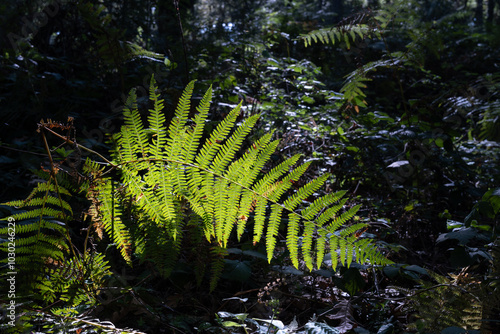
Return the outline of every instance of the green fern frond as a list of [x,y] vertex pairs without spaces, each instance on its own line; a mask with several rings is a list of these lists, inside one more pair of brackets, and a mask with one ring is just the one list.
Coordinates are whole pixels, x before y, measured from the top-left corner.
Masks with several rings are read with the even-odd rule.
[[205,127],[205,123],[207,119],[211,100],[212,100],[212,88],[211,85],[196,108],[197,113],[194,119],[195,126],[193,130],[189,132],[189,136],[186,141],[190,144],[186,150],[186,154],[185,161],[188,163],[192,163],[194,159],[200,143]]
[[[252,147],[245,153],[243,157],[230,165],[226,174],[226,177],[232,179],[236,178],[240,184],[247,187],[252,185],[264,166],[269,160],[271,156],[275,151],[279,143],[277,140],[270,142],[274,132],[270,132],[265,135],[256,141]],[[246,171],[242,174],[241,172],[242,167]]]
[[300,178],[306,171],[312,162],[308,162],[302,165],[301,165],[290,172],[281,180],[274,183],[270,189],[271,193],[269,199],[277,202],[281,198],[283,194],[291,188],[294,182],[297,182]]
[[[304,231],[302,237],[302,253],[306,266],[310,270],[312,270],[314,266],[313,260],[313,256],[312,251],[313,247],[314,235],[316,228],[315,224],[311,221],[305,221]],[[324,252],[324,249],[319,249],[320,252]],[[317,264],[320,265],[322,264]]]
[[312,31],[299,37],[304,40],[305,47],[311,46],[313,41],[315,43],[320,42],[324,44],[330,44],[334,45],[336,41],[339,42],[345,42],[347,49],[350,49],[350,45],[358,39],[361,40],[368,38],[376,37],[381,38],[380,32],[377,30],[365,24],[359,24],[355,25],[352,25],[321,29]]
[[[310,220],[322,210],[327,207],[340,200],[347,192],[343,190],[334,193],[330,193],[324,196],[318,198],[308,207],[304,209],[301,213],[304,218]],[[321,220],[321,215],[318,218],[318,222],[322,227]],[[332,213],[334,214],[342,208],[343,203],[336,211]]]
[[255,205],[254,230],[253,245],[257,244],[260,240],[262,236],[264,229],[266,221],[266,213],[268,204],[268,200],[266,198],[262,197],[257,200]]
[[276,245],[276,238],[278,234],[278,230],[281,222],[281,216],[284,208],[280,205],[272,204],[271,207],[271,212],[268,224],[266,238],[266,243],[267,257],[269,264],[274,254],[274,250]]
[[[212,94],[209,87],[197,109],[199,113],[189,121],[194,82],[189,84],[181,97],[173,120],[167,130],[164,125],[163,104],[151,79],[150,98],[153,103],[147,126],[143,125],[136,107],[135,93],[131,92],[125,111],[126,124],[114,138],[115,147],[112,151],[114,162],[120,171],[120,196],[110,189],[111,181],[101,177],[99,197],[99,217],[109,234],[109,226],[115,226],[111,232],[112,238],[121,249],[124,257],[130,253],[130,237],[136,236],[136,254],[157,264],[161,262],[162,273],[168,274],[168,266],[160,257],[169,247],[173,247],[171,260],[179,254],[188,218],[194,212],[198,225],[189,224],[189,230],[197,229],[196,235],[204,235],[208,243],[215,245],[212,251],[216,258],[212,266],[212,283],[217,281],[223,263],[220,259],[234,234],[239,238],[244,234],[252,220],[253,228],[252,234],[254,245],[264,237],[268,262],[273,259],[281,226],[286,229],[286,246],[290,252],[292,263],[298,268],[301,255],[309,269],[320,266],[331,242],[340,252],[340,263],[348,265],[358,257],[379,263],[389,263],[384,258],[376,256],[365,240],[360,245],[353,234],[366,225],[358,224],[347,227],[347,222],[355,216],[359,205],[342,212],[347,199],[343,198],[346,192],[342,191],[317,198],[310,204],[306,200],[317,192],[329,178],[329,174],[325,174],[301,187],[294,186],[312,162],[295,167],[301,155],[296,155],[284,161],[261,177],[262,169],[278,146],[278,141],[272,141],[272,133],[266,134],[241,153],[244,141],[258,120],[258,115],[252,116],[240,124],[236,124],[241,105],[237,106],[220,122],[207,139],[202,140]],[[130,202],[134,212],[139,215],[129,229],[134,231],[128,236],[119,206]]]
[[360,73],[356,75],[351,75],[346,81],[344,85],[341,87],[340,92],[344,94],[344,98],[347,102],[360,107],[365,107],[368,105],[364,99],[367,97],[363,90],[368,86],[364,83],[373,80],[367,77],[366,76],[366,72],[362,73],[358,71]]
[[[29,211],[24,212],[13,215],[14,219],[19,220],[24,220],[36,217],[50,217],[54,218],[63,219],[66,215],[63,211],[49,207],[43,207],[43,206],[40,208],[36,208]],[[39,201],[34,201],[37,202],[44,203],[44,199]]]
[[325,173],[301,188],[293,195],[284,202],[284,205],[287,209],[292,211],[296,209],[299,204],[301,203],[304,198],[308,198],[310,196],[315,192],[321,188],[321,187],[327,180],[331,174]]
[[94,176],[96,180],[91,186],[87,196],[92,202],[89,212],[95,223],[102,226],[112,241],[120,251],[121,255],[127,263],[131,264],[131,241],[131,237],[127,228],[121,219],[122,214],[121,209],[120,202],[117,198],[116,192],[114,191],[113,182],[110,178],[105,178],[101,177],[102,169],[96,164],[89,161],[85,165],[84,170]]
[[233,160],[236,153],[241,147],[242,142],[250,132],[257,121],[260,115],[253,115],[247,119],[241,124],[227,141],[220,149],[218,153],[213,162],[213,171],[218,174],[222,174],[231,161]]
[[[52,303],[57,300],[63,301],[71,306],[86,305],[95,306],[97,296],[105,281],[105,277],[111,275],[110,267],[103,254],[95,252],[90,253],[86,252],[76,257],[59,262],[51,262],[46,268],[45,274],[50,276],[49,280],[43,279],[38,282],[35,287],[43,295],[45,302]],[[87,282],[83,285],[81,282]]]
[[[32,233],[45,230],[53,231],[62,235],[67,231],[64,224],[57,221],[52,221],[41,219],[38,217],[27,219],[21,222],[19,222],[17,214],[10,216],[17,221],[16,226],[16,232],[23,234]],[[0,229],[0,234],[7,234],[7,228]]]
[[[59,182],[70,185],[70,181],[64,180],[62,175],[57,182],[55,178],[56,174],[51,173],[37,173],[37,175],[47,177],[48,181],[38,183],[26,200],[8,202],[4,204],[26,210],[22,212],[14,212],[10,217],[0,220],[0,234],[2,239],[8,241],[0,243],[0,252],[9,253],[15,248],[15,263],[9,262],[8,258],[2,256],[2,263],[6,263],[12,271],[18,272],[18,279],[16,283],[19,294],[18,298],[27,298],[31,301],[47,303],[57,300],[65,301],[71,304],[92,304],[100,286],[93,286],[104,276],[96,277],[101,273],[108,276],[103,258],[96,254],[93,255],[97,262],[93,262],[88,258],[84,261],[78,258],[79,255],[75,254],[68,230],[68,224],[71,220],[73,212],[68,200],[72,194],[66,189],[59,186]],[[29,296],[22,295],[21,291],[31,291]],[[90,263],[98,263],[102,271]],[[15,222],[15,227],[10,226],[7,222]],[[86,250],[82,256],[91,256]],[[11,237],[14,229],[16,237]],[[94,283],[81,284],[85,281]]]
[[297,154],[284,161],[267,173],[262,179],[257,181],[257,182],[252,188],[255,192],[260,193],[266,195],[273,189],[267,185],[271,184],[277,180],[283,175],[288,172],[289,172],[289,168],[297,163],[301,156],[301,154]]
[[297,269],[299,266],[299,243],[300,221],[300,216],[294,213],[289,213],[288,232],[286,241],[287,247],[290,253],[290,258],[293,264]]
[[[54,179],[49,179],[49,182],[39,182],[30,194],[27,199],[8,202],[2,204],[26,210],[21,212],[16,212],[8,218],[1,219],[4,221],[15,221],[15,238],[16,262],[21,264],[24,263],[32,263],[26,268],[26,273],[30,273],[34,274],[42,267],[42,263],[49,257],[53,258],[62,259],[69,249],[67,237],[67,225],[68,217],[72,215],[72,210],[68,202],[59,197],[54,197],[60,194],[70,194],[67,190],[50,181]],[[0,225],[0,235],[4,235],[8,236],[12,229],[7,222]],[[0,244],[0,250],[8,253],[9,242],[7,241]],[[1,261],[6,263],[6,258]],[[9,240],[8,237],[3,240]]]
[[350,236],[355,233],[364,228],[368,226],[367,225],[366,223],[357,223],[346,227],[339,230],[339,236],[343,237],[347,237]]
[[136,44],[128,41],[124,42],[119,41],[122,47],[126,54],[126,58],[129,59],[144,58],[157,61],[160,59],[164,59],[165,56],[162,54],[147,50]]
[[323,262],[327,248],[328,240],[328,234],[327,230],[323,229],[318,230],[318,235],[316,239],[317,248],[316,255],[316,263],[319,267]]
[[132,157],[136,160],[140,158],[146,158],[148,155],[148,141],[141,117],[137,108],[137,97],[134,89],[132,89],[128,98],[127,99],[123,112],[125,125],[127,128],[126,134],[130,134],[130,138],[134,141],[129,142],[134,144],[130,148],[132,153]]
[[219,143],[226,139],[235,123],[237,117],[240,111],[241,103],[237,107],[232,110],[225,118],[216,128],[211,134],[209,138],[205,143],[201,149],[199,154],[196,159],[196,163],[200,166],[207,169],[212,162],[215,156],[218,152],[221,146]]
[[[338,216],[335,216],[332,221],[328,226],[328,230],[333,233],[334,232],[340,227],[346,223],[349,220],[354,217],[357,212],[360,208],[360,206],[358,205],[353,207],[347,211]],[[364,226],[359,227],[363,229]],[[336,210],[339,207],[335,207]]]
[[[63,208],[67,211],[69,215],[73,215],[72,209],[69,203],[56,197],[50,195],[43,198],[29,198],[26,200],[11,201],[4,204],[14,207],[22,208],[24,207],[43,206],[44,204],[48,204],[57,206],[61,206]],[[47,215],[49,213],[43,213]],[[19,219],[24,219],[22,218],[16,218]],[[34,215],[37,216],[39,215]]]
[[[178,104],[176,108],[175,116],[170,125],[168,129],[169,141],[169,147],[174,148],[178,148],[176,145],[176,140],[182,139],[182,136],[178,135],[186,130],[185,125],[188,119],[191,103],[190,99],[193,93],[194,85],[194,81],[191,81],[186,87],[184,91],[179,100]],[[171,159],[177,158],[177,160],[181,160],[178,153],[182,150],[170,150],[169,155]],[[161,112],[162,110],[158,108],[157,112]]]
[[156,82],[153,75],[151,78],[149,96],[150,94],[150,99],[153,103],[153,108],[149,110],[150,113],[148,117],[148,121],[153,135],[151,146],[150,144],[149,154],[156,159],[164,159],[164,153],[163,148],[166,142],[167,135],[165,129],[165,115],[161,111],[164,107],[164,100],[160,98],[160,94],[156,92]]

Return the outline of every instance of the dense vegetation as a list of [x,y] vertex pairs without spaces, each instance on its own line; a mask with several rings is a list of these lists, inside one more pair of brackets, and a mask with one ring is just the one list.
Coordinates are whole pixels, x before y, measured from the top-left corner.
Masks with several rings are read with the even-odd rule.
[[210,0],[32,1],[19,0],[0,3],[0,103],[2,119],[1,146],[0,238],[2,333],[127,332],[172,333],[495,333],[500,326],[500,240],[498,235],[500,204],[500,4],[496,1],[368,1]]

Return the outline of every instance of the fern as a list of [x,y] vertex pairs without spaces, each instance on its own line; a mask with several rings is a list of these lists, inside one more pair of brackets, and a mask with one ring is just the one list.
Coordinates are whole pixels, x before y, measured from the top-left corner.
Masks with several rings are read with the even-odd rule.
[[36,288],[40,290],[45,302],[52,303],[58,300],[66,302],[68,306],[91,305],[95,305],[97,296],[106,276],[111,274],[109,265],[102,254],[96,252],[92,253],[86,252],[78,256],[72,258],[60,263],[51,262],[47,267],[45,273],[51,279],[41,279]]
[[88,184],[87,197],[91,200],[91,204],[88,213],[94,222],[93,226],[99,237],[102,239],[104,230],[111,237],[112,243],[114,243],[127,263],[131,264],[131,237],[127,228],[120,218],[122,213],[121,210],[120,201],[115,198],[117,195],[113,186],[113,181],[109,178],[102,177],[103,168],[88,158],[83,169],[86,174],[90,175],[93,181]]
[[[25,281],[29,281],[43,272],[43,268],[46,260],[57,261],[63,261],[69,250],[66,226],[67,216],[72,214],[71,207],[60,195],[70,193],[65,189],[56,185],[51,177],[49,182],[38,184],[33,190],[26,200],[21,200],[9,202],[2,204],[18,209],[11,216],[2,220],[7,221],[0,230],[0,235],[13,236],[11,240],[0,243],[0,250],[6,253],[12,253],[9,248],[15,248],[15,265],[27,276]],[[7,263],[7,259],[2,259],[1,263]]]
[[11,201],[3,204],[15,210],[9,217],[1,220],[9,222],[0,228],[0,235],[7,235],[7,241],[0,244],[0,251],[7,253],[15,253],[14,262],[10,261],[11,257],[1,260],[9,267],[8,271],[17,273],[17,295],[21,298],[28,298],[32,302],[52,303],[56,301],[62,301],[71,306],[86,304],[95,305],[96,298],[105,276],[110,274],[107,263],[101,254],[84,252],[78,255],[71,251],[73,247],[70,237],[68,223],[72,219],[73,211],[67,199],[71,198],[73,193],[59,184],[71,184],[63,173],[36,172],[37,175],[48,179],[48,181],[38,183],[28,197],[24,200]]
[[303,40],[306,48],[312,44],[312,42],[320,42],[324,44],[330,44],[334,45],[336,41],[340,43],[344,42],[347,48],[350,49],[352,43],[363,40],[367,38],[377,37],[377,38],[381,39],[380,31],[366,24],[357,24],[355,25],[349,25],[315,30],[300,36]]
[[[311,45],[313,41],[317,43],[318,41],[324,44],[330,44],[334,45],[336,41],[345,43],[347,49],[350,49],[352,43],[369,38],[376,37],[382,39],[381,31],[377,27],[365,24],[356,24],[354,25],[347,25],[336,27],[322,29],[313,31],[301,36],[304,41],[306,47]],[[369,71],[375,70],[377,66],[375,62],[366,65],[351,73],[347,78],[345,83],[339,92],[344,94],[343,99],[348,103],[353,105],[357,108],[367,106],[365,99],[366,95],[363,90],[366,88],[366,82],[371,80],[367,75]]]
[[[398,1],[394,4],[389,4],[375,13],[368,16],[368,24],[357,23],[340,25],[340,26],[316,30],[300,36],[304,41],[306,47],[318,42],[334,45],[337,42],[344,42],[347,49],[351,49],[351,44],[370,38],[376,38],[383,41],[387,45],[383,33],[391,22],[397,21],[397,14],[401,11],[411,11],[404,2]],[[360,67],[346,76],[346,80],[340,91],[346,104],[354,106],[354,109],[359,113],[359,107],[367,107],[366,96],[364,91],[367,87],[366,83],[372,80],[368,75],[380,68],[398,68],[408,64],[414,65],[419,63],[418,54],[416,45],[420,42],[416,41],[408,46],[408,52],[404,53],[399,52],[387,53],[387,58],[376,61],[370,62]],[[360,21],[366,17],[363,13],[360,19],[354,17],[354,21]],[[402,22],[397,23],[405,24],[408,22]],[[421,67],[420,64],[414,67]]]
[[[6,275],[11,279],[15,274],[15,301],[20,315],[13,328],[11,323],[0,325],[0,331],[13,332],[23,332],[32,330],[39,322],[39,311],[44,312],[50,306],[53,314],[67,310],[77,313],[73,308],[95,306],[97,302],[97,296],[105,282],[105,278],[111,273],[107,262],[102,254],[87,250],[88,234],[83,245],[83,252],[79,252],[71,240],[74,211],[71,205],[76,188],[86,188],[81,183],[75,187],[78,175],[75,167],[70,165],[70,170],[61,167],[62,161],[52,156],[53,152],[66,153],[65,149],[50,150],[46,136],[47,132],[55,133],[54,129],[62,130],[68,134],[73,132],[71,118],[67,124],[41,120],[38,131],[42,136],[51,170],[42,167],[40,171],[34,171],[40,180],[26,199],[3,203],[4,209],[10,211],[10,216],[0,219],[0,247],[1,257],[2,267],[8,268],[2,276]],[[2,292],[6,292],[8,285],[2,285]],[[72,143],[71,138],[66,138],[65,142]]]
[[[189,230],[197,229],[211,246],[214,257],[213,276],[219,277],[224,250],[232,236],[241,237],[249,226],[248,222],[253,221],[253,242],[257,244],[264,236],[268,261],[272,259],[276,246],[279,231],[287,217],[287,244],[293,264],[298,268],[301,255],[309,269],[320,266],[330,240],[340,247],[340,263],[347,265],[362,258],[374,263],[390,263],[376,251],[374,244],[355,237],[355,232],[367,226],[361,223],[347,229],[346,224],[355,214],[358,206],[343,212],[345,191],[316,198],[309,206],[304,207],[304,200],[314,194],[330,177],[326,174],[297,189],[291,189],[307,169],[310,163],[293,168],[301,156],[295,156],[281,163],[264,176],[260,176],[263,168],[278,145],[278,141],[271,141],[272,133],[265,135],[241,153],[243,143],[257,121],[259,116],[251,116],[236,127],[240,106],[234,108],[206,139],[202,140],[212,94],[210,87],[197,107],[198,113],[193,119],[188,119],[194,82],[189,84],[181,97],[173,120],[168,128],[164,125],[163,103],[156,91],[155,81],[152,77],[150,95],[153,105],[146,126],[141,120],[133,90],[129,96],[124,114],[125,124],[119,133],[114,135],[113,164],[119,168],[121,193],[109,193],[110,180],[103,178],[94,185],[97,197],[92,199],[96,207],[94,218],[98,223],[102,223],[109,234],[111,221],[116,223],[111,238],[118,245],[126,261],[130,242],[118,207],[132,201],[132,210],[137,213],[135,223],[129,228],[135,230],[138,255],[152,260],[161,267],[168,266],[159,254],[169,253],[171,257],[179,253],[186,226],[191,216],[189,209],[196,215],[198,224],[189,224]],[[94,165],[93,169],[96,176],[100,173]],[[108,208],[114,200],[114,211]],[[159,269],[165,274],[169,270]]]
[[[481,304],[480,293],[480,287],[477,281],[466,273],[464,268],[460,274],[456,275],[450,274],[451,279],[427,270],[430,275],[438,284],[433,285],[429,282],[421,281],[422,288],[410,295],[417,320],[413,323],[409,324],[408,329],[413,329],[420,328],[428,332],[437,332],[451,326],[464,327],[467,329],[480,329],[482,320],[483,305],[489,303],[489,298],[486,298]],[[436,310],[442,310],[442,312],[436,312]]]

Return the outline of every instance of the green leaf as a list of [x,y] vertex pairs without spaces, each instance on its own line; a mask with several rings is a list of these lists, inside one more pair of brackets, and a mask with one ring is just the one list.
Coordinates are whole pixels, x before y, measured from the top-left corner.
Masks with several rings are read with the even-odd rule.
[[464,245],[466,244],[478,235],[478,233],[476,229],[472,228],[463,227],[461,228],[455,229],[454,231],[442,234],[441,233],[436,241],[438,244],[447,240],[458,240],[460,245]]

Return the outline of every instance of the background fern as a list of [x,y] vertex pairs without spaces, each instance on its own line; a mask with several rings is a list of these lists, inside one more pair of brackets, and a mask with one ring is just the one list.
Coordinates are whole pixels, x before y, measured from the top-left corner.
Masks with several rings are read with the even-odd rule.
[[[6,269],[1,276],[9,275],[9,279],[15,272],[16,298],[16,306],[23,318],[13,327],[6,324],[0,325],[0,329],[10,332],[22,332],[37,322],[37,311],[51,305],[51,314],[56,314],[60,309],[81,306],[94,306],[107,276],[111,274],[108,263],[100,252],[87,249],[88,233],[81,252],[74,244],[71,237],[74,230],[70,225],[74,220],[73,208],[70,204],[74,194],[74,178],[57,164],[51,154],[52,150],[47,150],[51,164],[51,170],[34,171],[40,180],[26,199],[7,202],[2,204],[9,215],[0,220],[0,247],[2,268]],[[39,130],[43,131],[50,127],[61,128],[67,126],[41,120]],[[8,289],[6,284],[1,290]]]
[[[19,282],[21,286],[35,282],[35,286],[44,274],[46,262],[55,263],[63,262],[65,258],[69,253],[70,249],[66,227],[67,218],[72,215],[71,207],[63,197],[70,195],[69,191],[59,186],[50,178],[48,182],[38,183],[29,196],[24,200],[11,201],[3,204],[9,207],[12,213],[9,217],[2,218],[2,227],[0,231],[0,235],[4,236],[3,241],[0,245],[0,250],[5,253],[9,253],[9,246],[13,246],[10,250],[14,249],[15,257],[15,268],[21,273]],[[8,239],[10,230],[8,224],[9,220],[15,222],[15,233],[12,240]],[[9,259],[5,258],[0,261],[4,264],[8,264]]]
[[[465,270],[460,275],[450,275],[451,279],[445,277],[428,271],[438,284],[433,285],[429,282],[422,281],[422,289],[416,291],[411,298],[413,306],[415,321],[408,326],[410,330],[423,329],[427,332],[438,332],[446,328],[454,326],[471,330],[477,330],[481,327],[483,307],[480,297],[480,288],[478,282],[468,276]],[[441,310],[441,312],[436,312],[436,310]]]
[[[343,212],[345,191],[319,197],[306,206],[304,200],[316,193],[330,176],[325,174],[298,189],[294,185],[309,167],[310,161],[293,169],[301,156],[296,155],[278,165],[265,175],[260,174],[279,142],[272,140],[273,133],[266,134],[242,152],[243,143],[258,119],[258,115],[251,116],[236,126],[240,105],[233,109],[203,141],[212,92],[210,87],[197,107],[198,113],[189,120],[194,81],[187,86],[178,104],[174,118],[167,128],[163,114],[163,102],[157,92],[153,77],[150,86],[150,98],[154,107],[149,111],[148,124],[144,124],[138,111],[135,92],[131,91],[124,110],[125,125],[111,139],[116,144],[112,152],[114,168],[119,168],[120,180],[113,194],[109,192],[108,179],[95,182],[95,191],[100,199],[93,199],[99,222],[103,222],[108,233],[111,221],[120,227],[111,230],[111,239],[116,241],[125,259],[129,261],[122,249],[128,247],[130,239],[122,236],[132,234],[138,256],[154,262],[162,275],[168,275],[172,268],[173,258],[179,254],[183,240],[195,230],[194,235],[203,236],[213,255],[212,289],[221,272],[221,260],[232,235],[240,240],[244,234],[249,235],[249,221],[253,222],[253,244],[265,239],[268,262],[272,260],[281,226],[287,223],[287,245],[293,265],[299,268],[301,258],[309,270],[321,266],[325,254],[329,252],[332,258],[331,265],[335,269],[339,263],[349,266],[352,261],[369,261],[375,264],[389,263],[369,240],[358,238],[356,232],[367,225],[360,223],[348,227],[346,223],[356,215],[358,205]],[[128,232],[120,211],[116,209],[113,216],[107,206],[110,201],[121,206],[129,206],[133,216],[128,221]],[[96,165],[89,167],[98,173]],[[328,249],[330,241],[334,247]]]
[[306,47],[312,45],[312,42],[320,42],[324,44],[330,44],[334,45],[336,42],[341,43],[345,43],[346,48],[350,49],[352,44],[365,39],[375,37],[381,39],[380,31],[366,24],[356,24],[354,25],[347,25],[315,30],[300,36],[303,40]]

